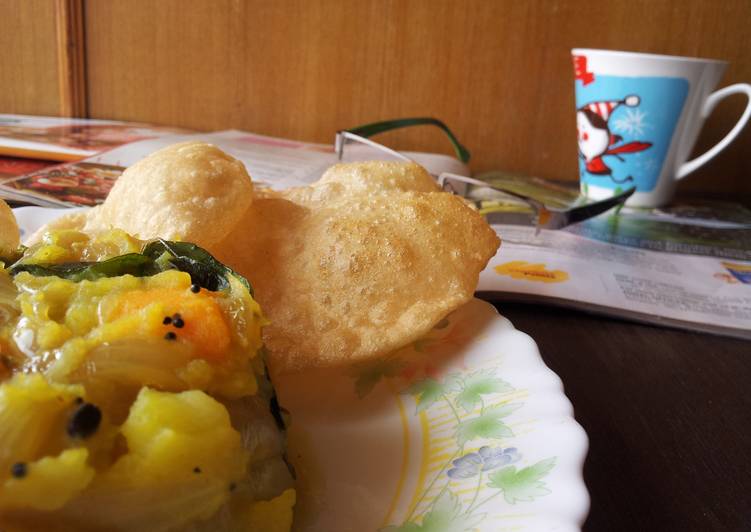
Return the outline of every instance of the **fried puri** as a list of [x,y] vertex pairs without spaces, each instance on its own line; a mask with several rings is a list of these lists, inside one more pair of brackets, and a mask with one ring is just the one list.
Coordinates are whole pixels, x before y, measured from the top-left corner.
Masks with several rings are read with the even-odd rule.
[[251,281],[256,297],[271,322],[264,332],[271,371],[276,374],[361,361],[384,355],[424,335],[447,314],[472,298],[480,273],[501,243],[483,217],[458,197],[439,190],[431,176],[418,164],[375,161],[334,165],[315,184],[278,192],[253,188],[241,164],[213,146],[201,143],[183,143],[160,150],[126,170],[103,205],[87,212],[84,220],[67,223],[95,232],[117,227],[143,238],[176,238],[199,243]]

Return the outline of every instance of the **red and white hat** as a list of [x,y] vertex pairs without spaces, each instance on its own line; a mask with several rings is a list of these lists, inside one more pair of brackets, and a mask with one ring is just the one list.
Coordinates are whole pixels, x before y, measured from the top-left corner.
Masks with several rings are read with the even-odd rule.
[[607,121],[615,108],[620,105],[623,104],[630,107],[634,107],[638,105],[640,101],[639,95],[630,95],[619,101],[607,101],[593,102],[585,105],[580,109],[587,109],[601,116],[606,121]]

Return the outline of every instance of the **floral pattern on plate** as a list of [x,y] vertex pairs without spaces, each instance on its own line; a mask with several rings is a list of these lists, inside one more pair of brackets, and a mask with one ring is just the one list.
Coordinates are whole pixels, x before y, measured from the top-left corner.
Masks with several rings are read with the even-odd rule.
[[517,331],[488,304],[475,299],[438,324],[427,336],[387,357],[341,370],[329,370],[306,376],[288,377],[279,382],[280,400],[291,412],[290,443],[291,459],[301,474],[312,473],[300,488],[299,530],[378,530],[384,532],[440,532],[526,530],[578,530],[588,510],[588,496],[580,474],[587,445],[585,433],[573,420],[570,404],[563,394],[560,380],[544,365],[531,338]]

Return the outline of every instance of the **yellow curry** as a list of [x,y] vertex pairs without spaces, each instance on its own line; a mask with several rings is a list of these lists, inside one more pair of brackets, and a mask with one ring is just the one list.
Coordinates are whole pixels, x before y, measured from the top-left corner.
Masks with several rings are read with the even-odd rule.
[[267,323],[246,281],[193,244],[161,241],[141,242],[116,229],[95,237],[68,230],[49,233],[17,261],[0,270],[0,530],[230,530],[289,531],[295,499],[291,474],[284,457],[284,430],[273,390],[267,378],[262,353],[261,329]]

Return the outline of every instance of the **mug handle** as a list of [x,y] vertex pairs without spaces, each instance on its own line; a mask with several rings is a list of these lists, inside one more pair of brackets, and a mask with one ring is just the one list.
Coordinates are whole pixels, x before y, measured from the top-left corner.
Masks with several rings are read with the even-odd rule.
[[681,179],[694,171],[717,155],[731,143],[747,123],[751,117],[751,85],[743,83],[728,86],[713,93],[706,100],[702,110],[702,118],[707,118],[719,101],[732,94],[742,93],[747,96],[748,102],[744,111],[739,120],[728,134],[720,141],[710,149],[701,155],[681,165],[676,174],[676,179]]

